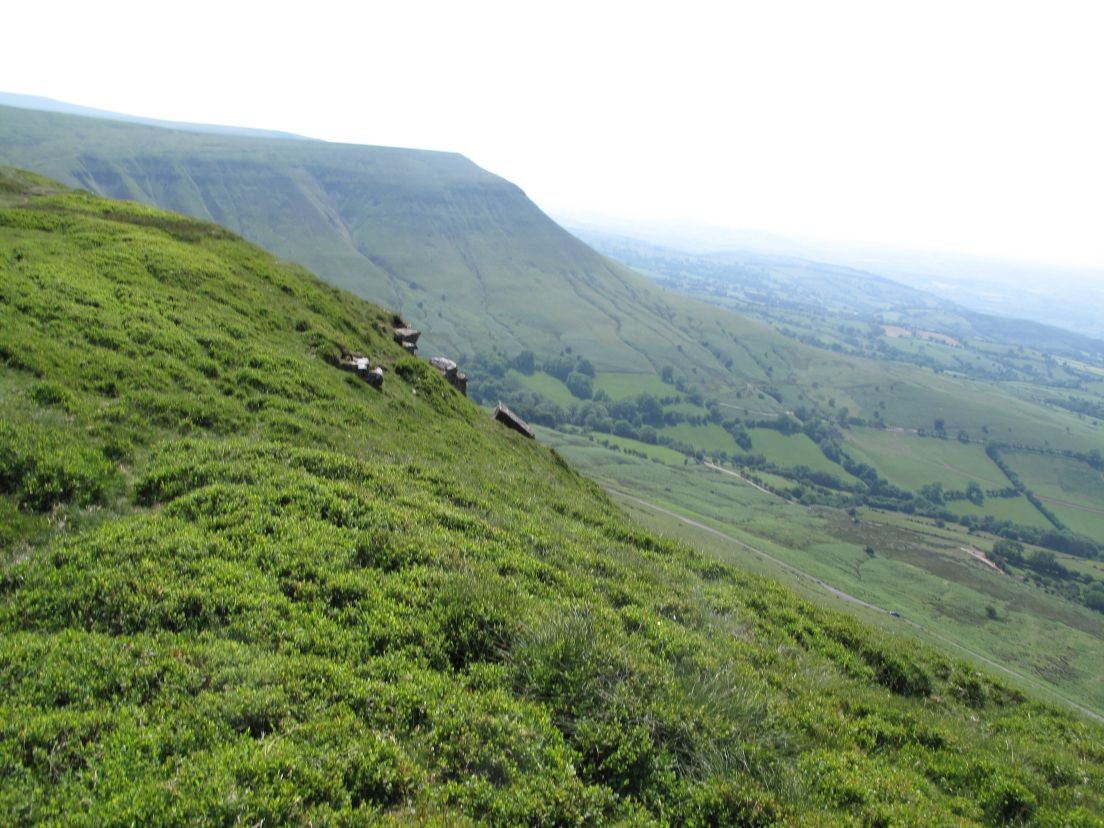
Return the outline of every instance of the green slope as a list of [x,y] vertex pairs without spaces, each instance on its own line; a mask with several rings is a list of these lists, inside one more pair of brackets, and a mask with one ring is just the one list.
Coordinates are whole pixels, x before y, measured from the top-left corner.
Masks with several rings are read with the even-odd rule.
[[656,372],[659,359],[685,367],[716,362],[697,342],[662,319],[672,313],[646,281],[604,258],[549,220],[518,188],[455,154],[291,140],[202,134],[0,106],[0,159],[109,197],[139,200],[222,224],[282,256],[305,264],[333,283],[403,312],[414,324],[428,329],[426,347],[470,353],[476,344],[514,352],[527,348],[551,354],[568,345],[609,369]]
[[400,311],[411,323],[427,330],[424,350],[464,356],[487,350],[512,355],[528,348],[543,360],[567,349],[590,360],[601,373],[638,374],[643,389],[666,366],[725,403],[742,406],[735,394],[747,388],[772,391],[780,400],[775,412],[838,400],[860,418],[882,414],[889,425],[928,429],[936,416],[980,439],[982,426],[1000,430],[1002,440],[1086,451],[1101,444],[1101,432],[1076,416],[983,382],[806,347],[758,322],[660,290],[625,267],[603,257],[548,219],[518,188],[455,154],[305,141],[205,134],[0,106],[0,159],[110,197],[135,199],[219,223],[286,258],[305,264],[330,282]]
[[[678,464],[667,451],[750,464],[763,458],[770,467],[756,470],[786,477],[776,487],[800,491],[803,503],[844,508],[871,506],[923,513],[1064,551],[1074,543],[1099,551],[1103,527],[1092,513],[1052,504],[1053,520],[1023,497],[930,507],[917,499],[920,486],[937,481],[899,474],[890,455],[854,456],[853,462],[872,462],[885,485],[879,490],[837,465],[848,444],[844,428],[861,424],[920,431],[942,421],[952,438],[963,433],[963,454],[976,454],[985,440],[1085,456],[1104,447],[1104,425],[1083,413],[1099,402],[1099,392],[1074,386],[1092,366],[1060,364],[1043,354],[1011,355],[993,343],[970,352],[927,340],[891,339],[876,325],[841,353],[784,335],[789,326],[846,343],[835,321],[789,315],[764,323],[661,290],[625,267],[604,258],[553,223],[514,186],[454,154],[179,131],[137,124],[0,107],[0,160],[16,161],[96,192],[158,204],[219,222],[291,260],[307,264],[328,281],[396,309],[424,332],[423,353],[458,357],[471,377],[471,397],[489,405],[501,398],[536,423],[601,432],[599,439],[656,445],[643,452]],[[864,282],[860,274],[834,268],[832,290],[818,291],[816,268],[802,267],[764,286],[801,304],[836,308]],[[592,401],[575,400],[563,374],[555,378],[549,362],[585,357],[595,370]],[[882,279],[869,303],[897,308],[917,305],[936,317],[945,311]],[[661,416],[647,421],[616,406],[645,392],[666,399]],[[794,411],[807,433],[784,438],[756,427]],[[1063,584],[1064,594],[1078,605],[1094,600],[1090,585]],[[529,374],[510,369],[511,359],[524,351],[536,352]],[[1049,530],[1053,525],[1090,535],[1094,546]],[[918,438],[908,444],[918,454],[935,444]],[[1028,381],[1039,375],[1054,380],[1044,389]],[[997,382],[1007,369],[1024,383]],[[738,438],[744,426],[753,438],[750,450]],[[905,490],[886,491],[897,480],[909,480]]]
[[[59,189],[40,179],[0,172],[0,688],[0,818],[7,824],[354,824],[368,822],[827,824],[880,822],[1098,824],[1104,809],[1101,729],[1038,703],[963,665],[804,602],[782,589],[634,527],[604,496],[545,448],[502,429],[389,339],[390,317],[208,224]],[[362,352],[388,370],[379,392],[332,364],[341,347]]]

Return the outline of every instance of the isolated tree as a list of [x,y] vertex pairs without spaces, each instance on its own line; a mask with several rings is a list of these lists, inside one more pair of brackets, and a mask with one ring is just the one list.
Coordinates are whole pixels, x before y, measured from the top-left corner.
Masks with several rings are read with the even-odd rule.
[[944,503],[943,486],[941,482],[936,482],[922,486],[920,492],[921,496],[933,504],[940,505]]
[[1084,603],[1088,607],[1099,612],[1104,613],[1104,587],[1097,585],[1089,589],[1085,592]]
[[972,503],[978,506],[982,506],[984,502],[984,492],[979,484],[975,481],[971,481],[967,484],[966,491],[966,498]]

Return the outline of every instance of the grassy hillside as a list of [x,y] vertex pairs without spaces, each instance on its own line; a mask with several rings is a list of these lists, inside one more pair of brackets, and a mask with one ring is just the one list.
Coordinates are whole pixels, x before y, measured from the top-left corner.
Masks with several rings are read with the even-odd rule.
[[[752,293],[736,297],[760,314],[758,320],[665,291],[596,253],[546,218],[516,187],[453,154],[178,131],[135,124],[0,107],[0,159],[17,160],[94,191],[157,204],[218,221],[292,260],[311,265],[325,280],[395,308],[424,332],[422,353],[455,356],[469,376],[472,400],[492,406],[500,398],[535,423],[587,434],[677,466],[701,458],[735,465],[810,508],[893,510],[886,516],[919,514],[1053,550],[1099,557],[1104,549],[1104,524],[1093,511],[1092,475],[1063,475],[1062,498],[1035,473],[1021,475],[1019,487],[975,473],[993,471],[984,444],[999,444],[1012,462],[1024,447],[1087,470],[1104,446],[1104,370],[1081,336],[1053,342],[1072,358],[1003,343],[1016,329],[987,340],[959,311],[914,291],[846,269],[796,262],[761,262]],[[1039,582],[1079,609],[1098,605],[1098,581]],[[728,305],[731,282],[718,278],[701,297]],[[1080,694],[1081,676],[1051,671],[1062,689]],[[976,501],[963,498],[971,484],[999,493]],[[1049,656],[1046,640],[1032,637],[1029,658]],[[1051,593],[1027,604],[1051,612]],[[740,520],[734,501],[721,510]],[[846,567],[835,585],[848,587]],[[893,449],[877,436],[895,438]]]
[[[1104,442],[1101,431],[1072,410],[946,371],[938,376],[914,365],[885,363],[877,349],[833,351],[798,342],[767,325],[660,290],[625,267],[603,257],[548,219],[518,188],[454,154],[294,140],[193,133],[64,114],[0,107],[0,162],[19,165],[106,196],[139,200],[222,224],[286,258],[305,264],[330,282],[400,311],[412,324],[425,329],[425,350],[467,357],[493,353],[506,359],[530,350],[543,362],[565,355],[586,357],[597,371],[594,389],[608,389],[609,396],[655,391],[660,373],[669,369],[685,388],[699,390],[748,418],[817,407],[832,418],[845,406],[850,416],[911,428],[930,428],[935,417],[982,440],[982,427],[1000,430],[1001,439],[1085,451]],[[879,296],[908,292],[881,279]],[[486,372],[471,371],[476,394]]]
[[[389,339],[390,317],[206,223],[57,189],[41,179],[7,171],[0,175],[0,630],[0,813],[5,824],[464,822],[551,824],[621,821],[694,825],[877,822],[1098,824],[1104,809],[1104,757],[1100,727],[1072,719],[967,666],[802,601],[784,589],[641,530],[547,448],[502,429]],[[379,392],[332,364],[342,348],[363,352],[387,370]]]
[[692,338],[664,320],[673,313],[645,280],[599,255],[548,219],[518,188],[455,154],[297,140],[202,134],[62,114],[0,107],[0,162],[22,166],[108,197],[138,200],[222,224],[274,252],[310,267],[330,282],[401,311],[414,324],[427,330],[425,347],[458,353],[493,346],[511,353],[527,348],[550,354],[567,347],[586,354],[604,369],[656,373],[661,359],[688,370],[698,364],[718,369],[715,359]]
[[[640,522],[747,568],[782,579],[802,594],[831,607],[854,613],[884,629],[912,635],[999,670],[1020,686],[1104,716],[1104,684],[1100,681],[1104,654],[1104,616],[1085,605],[1072,578],[1054,578],[1022,566],[1002,572],[984,560],[1001,540],[990,533],[924,517],[862,507],[847,509],[803,506],[795,497],[793,481],[760,471],[682,462],[654,452],[658,447],[548,432],[542,434],[576,467],[609,490]],[[1091,579],[1082,587],[1087,595],[1104,581],[1104,562],[1055,553],[1057,564]],[[1033,508],[1022,498],[987,498],[978,513],[1029,520],[1003,511]],[[961,500],[952,504],[956,510],[968,511],[973,505]],[[1048,555],[1044,550],[1029,550],[1026,555]],[[902,465],[914,458],[904,455]]]

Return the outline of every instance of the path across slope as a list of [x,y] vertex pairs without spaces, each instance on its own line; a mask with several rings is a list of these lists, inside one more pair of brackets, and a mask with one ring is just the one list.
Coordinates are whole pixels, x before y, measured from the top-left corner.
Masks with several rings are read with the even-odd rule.
[[[774,564],[800,579],[811,582],[831,594],[843,600],[881,613],[892,614],[890,610],[872,604],[835,587],[828,583],[751,545],[715,528],[613,487],[605,484],[607,491],[649,509],[673,518],[685,524],[706,532],[736,545]],[[958,642],[934,632],[912,620],[895,616],[902,622],[910,625],[924,634],[958,650],[991,667],[1030,685],[1036,685],[1032,679],[963,645]],[[1104,716],[1066,697],[1048,685],[1048,691],[1081,713],[1100,723],[1104,723]]]

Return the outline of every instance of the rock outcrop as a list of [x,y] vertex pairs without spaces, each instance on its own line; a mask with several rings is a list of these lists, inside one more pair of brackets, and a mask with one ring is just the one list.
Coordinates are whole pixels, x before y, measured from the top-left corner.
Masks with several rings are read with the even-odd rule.
[[448,382],[462,394],[466,396],[467,383],[468,379],[466,375],[458,370],[457,363],[450,359],[442,357],[435,357],[430,359],[430,364],[439,370]]
[[534,439],[535,435],[531,428],[524,420],[519,417],[500,401],[496,405],[492,415],[494,419],[530,439]]
[[384,373],[382,367],[371,368],[370,359],[359,354],[343,352],[338,364],[340,368],[354,373],[374,388],[382,387]]
[[394,340],[402,345],[408,352],[413,353],[417,348],[417,341],[420,336],[420,331],[413,328],[404,326],[395,328],[393,334]]

